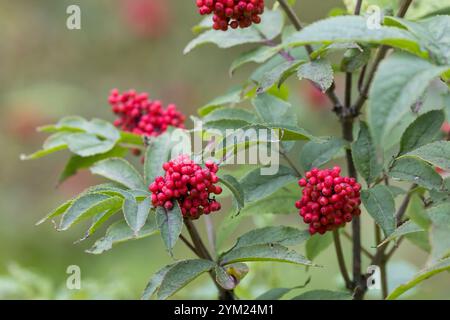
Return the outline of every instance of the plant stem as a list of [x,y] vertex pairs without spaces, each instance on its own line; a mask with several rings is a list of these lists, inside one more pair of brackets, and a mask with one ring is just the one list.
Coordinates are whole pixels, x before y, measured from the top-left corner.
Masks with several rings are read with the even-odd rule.
[[[214,261],[211,256],[203,242],[195,226],[192,221],[193,220],[188,219],[184,219],[184,223],[190,235],[195,248],[197,253],[200,258],[212,261]],[[232,290],[227,290],[223,288],[217,283],[215,273],[214,271],[210,271],[209,273],[211,277],[219,292],[219,300],[235,300],[234,294]]]
[[[287,16],[297,31],[303,30],[303,27],[300,20],[296,14],[291,6],[284,0],[277,0],[281,7],[285,12]],[[332,86],[325,92],[330,101],[332,102],[335,112],[340,112],[343,108],[342,104],[339,99],[335,92],[335,83],[333,82]],[[305,48],[309,55],[315,50],[311,47],[308,43]]]
[[[368,78],[365,85],[363,85],[359,97],[351,109],[352,113],[356,116],[358,115],[360,111],[368,97],[370,87],[376,72],[381,62],[385,57],[390,47],[382,45],[378,50],[377,54],[375,58],[370,72],[369,73]],[[405,16],[407,11],[411,4],[413,0],[404,0],[396,16],[401,18]]]
[[336,253],[338,260],[339,268],[345,283],[347,289],[351,290],[352,288],[352,282],[348,274],[343,253],[339,232],[338,230],[333,230],[333,236],[335,247]]
[[[361,246],[362,253],[366,255],[369,259],[373,259],[373,255],[370,252],[370,251],[365,248],[366,247]],[[346,238],[352,242],[353,242],[353,238],[352,237],[348,232],[345,231],[341,234],[343,234],[345,238]]]
[[[383,300],[387,297],[388,293],[387,283],[386,264],[386,259],[382,259],[380,266],[381,285],[382,295]],[[374,222],[375,232],[375,239],[377,245],[381,242],[381,230],[379,226],[375,223]]]
[[199,254],[194,246],[190,243],[188,239],[187,239],[182,235],[180,235],[180,238],[183,242],[191,251],[198,256],[199,256]]
[[302,177],[302,173],[300,171],[293,162],[288,156],[285,152],[284,150],[280,150],[280,152],[279,152],[283,157],[289,165],[295,172],[298,177]]

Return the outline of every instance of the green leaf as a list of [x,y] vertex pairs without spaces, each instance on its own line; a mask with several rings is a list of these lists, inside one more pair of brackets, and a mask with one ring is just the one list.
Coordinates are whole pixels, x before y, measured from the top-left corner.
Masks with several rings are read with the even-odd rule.
[[78,242],[84,241],[94,234],[105,222],[109,220],[109,218],[121,210],[121,206],[115,206],[110,209],[103,212],[95,216],[94,215],[93,221],[91,225],[85,234],[84,237],[77,241]]
[[382,26],[376,29],[367,27],[367,18],[360,16],[339,16],[318,21],[309,25],[300,31],[293,34],[285,41],[285,46],[293,47],[294,46],[301,46],[306,44],[319,43],[329,44],[330,43],[346,43],[350,42],[365,43],[382,44],[391,46],[406,50],[421,56],[426,56],[426,54],[420,50],[420,47],[415,37],[408,32],[398,28]]
[[109,140],[102,140],[96,136],[91,134],[85,133],[74,133],[66,137],[67,144],[70,151],[78,155],[83,157],[87,157],[95,155],[104,153],[110,151],[114,146],[116,142]]
[[442,187],[443,183],[442,177],[436,172],[434,168],[425,162],[419,159],[415,158],[401,158],[395,162],[388,174],[391,178],[400,180],[405,181],[409,181],[415,183],[428,189],[433,189],[438,190]]
[[271,289],[255,298],[255,300],[278,300],[288,293],[294,290],[304,288],[308,285],[311,279],[312,278],[308,278],[304,284],[302,285],[290,288],[277,288]]
[[299,66],[306,62],[306,60],[295,60],[293,61],[283,61],[282,63],[278,64],[269,69],[270,66],[265,68],[269,70],[261,72],[261,78],[257,81],[259,85],[256,92],[260,94],[265,92],[272,88],[277,83],[280,88],[280,84],[290,76],[295,73]]
[[347,50],[341,62],[341,71],[353,73],[367,64],[370,58],[371,54],[371,50],[368,48],[363,49],[357,48],[354,48]]
[[323,92],[326,92],[330,88],[333,83],[334,79],[334,75],[332,67],[329,61],[324,59],[320,59],[303,64],[298,68],[297,75],[299,79],[308,79],[312,81],[318,85]]
[[69,229],[73,225],[82,220],[115,208],[120,208],[121,204],[122,206],[123,199],[119,197],[110,197],[102,194],[94,193],[89,193],[77,198],[67,210],[62,217],[58,229],[59,231],[63,231]]
[[296,181],[297,179],[295,175],[291,169],[281,165],[277,173],[273,175],[261,175],[260,168],[258,168],[248,173],[240,182],[241,186],[244,191],[245,198],[245,202],[251,202],[259,200],[268,196],[272,194],[289,183]]
[[157,207],[156,212],[157,221],[161,236],[168,252],[171,254],[174,247],[181,233],[183,225],[183,218],[179,204],[175,200],[173,209],[169,211],[162,207]]
[[328,232],[327,234],[321,235],[317,234],[309,238],[307,242],[305,247],[306,249],[306,256],[309,260],[313,261],[317,257],[331,245],[333,241],[332,233]]
[[450,214],[450,203],[447,202],[431,208],[427,210],[428,215],[432,222],[430,231],[431,255],[431,260],[436,261],[450,256]]
[[250,51],[245,52],[239,56],[236,60],[234,60],[230,68],[229,73],[231,77],[236,69],[246,64],[251,62],[258,63],[262,63],[266,61],[278,53],[279,49],[278,47],[262,46],[254,49]]
[[171,150],[172,145],[171,140],[171,135],[169,131],[155,138],[150,140],[148,146],[146,150],[144,164],[144,171],[145,181],[146,185],[150,185],[154,181],[156,177],[160,176],[164,176],[163,164],[170,160]]
[[405,127],[405,124],[403,120],[405,116],[412,114],[411,107],[423,94],[431,81],[450,68],[434,65],[427,61],[411,55],[403,53],[394,53],[384,60],[380,65],[374,79],[369,95],[369,123],[376,143],[383,143],[391,142],[389,135],[394,128]]
[[240,120],[244,121],[248,124],[254,123],[258,120],[255,114],[247,110],[238,108],[218,108],[209,113],[208,115],[203,118],[204,123],[212,122],[222,120]]
[[145,190],[147,189],[141,176],[133,166],[127,161],[123,159],[119,158],[111,158],[98,162],[90,169],[93,174],[97,174],[131,189],[138,189]]
[[307,230],[300,230],[292,227],[282,226],[271,226],[253,230],[239,237],[236,244],[232,250],[242,247],[249,246],[272,243],[270,244],[277,244],[285,246],[291,246],[295,245],[300,244],[307,240],[311,236]]
[[205,105],[198,109],[197,113],[201,116],[205,116],[216,109],[226,105],[232,105],[241,102],[242,98],[242,92],[245,89],[239,86],[237,87],[231,88],[225,95],[217,97]]
[[61,215],[65,213],[70,206],[71,206],[74,201],[75,200],[68,200],[68,201],[64,203],[57,208],[51,212],[46,216],[37,222],[36,225],[39,225],[53,218]]
[[130,195],[126,197],[123,203],[123,209],[124,217],[127,223],[133,231],[134,231],[137,235],[139,231],[145,224],[149,215],[150,211],[153,207],[150,197],[149,197],[138,203],[135,198],[135,197],[130,194]]
[[299,196],[287,193],[284,189],[279,189],[281,190],[263,199],[247,204],[241,211],[237,213],[233,211],[223,220],[217,234],[217,246],[220,248],[224,241],[230,237],[230,236],[242,222],[242,220],[252,215],[275,214],[293,214],[298,212],[294,205],[296,200],[298,200]]
[[120,134],[120,138],[119,142],[126,144],[133,145],[141,146],[144,145],[144,140],[143,136],[128,132],[121,131]]
[[402,236],[409,234],[420,232],[424,232],[425,230],[421,227],[414,223],[413,221],[409,220],[404,223],[400,226],[384,240],[379,244],[378,243],[378,247],[383,245]]
[[228,188],[231,192],[236,200],[237,203],[239,208],[243,208],[245,205],[245,193],[242,187],[239,182],[233,176],[229,175],[222,175],[224,176],[220,176],[220,182]]
[[422,146],[404,155],[399,158],[400,159],[404,157],[411,157],[420,159],[445,170],[450,170],[450,142],[446,141],[438,141]]
[[411,194],[409,203],[406,212],[406,216],[413,222],[425,230],[428,230],[431,223],[431,221],[427,213],[426,214],[425,206],[419,194],[414,193]]
[[264,13],[261,17],[261,23],[252,25],[256,29],[263,35],[265,39],[270,40],[274,39],[276,37],[281,34],[283,27],[284,23],[284,19],[283,15],[280,10],[270,10],[266,8]]
[[[286,61],[286,59],[280,55],[277,55],[272,58],[257,68],[252,74],[250,78],[253,81],[260,84],[262,87],[263,78],[265,78],[266,74],[273,71],[275,73],[275,69],[281,68],[281,65],[285,65],[284,70],[278,71],[278,77],[270,83],[273,83],[267,87],[265,91],[269,88],[273,86],[279,80],[285,70],[293,66],[293,70],[297,70],[290,61]],[[291,56],[293,57],[294,63],[300,63],[298,65],[305,62],[309,60],[309,56],[306,50],[302,47],[298,47],[288,51]],[[292,72],[289,74],[292,75]]]
[[373,217],[375,221],[383,230],[386,237],[390,235],[394,232],[396,224],[395,217],[395,204],[394,199],[391,192],[386,186],[382,185],[378,185],[374,187],[367,190],[362,190],[361,194],[361,198],[363,203],[369,214]]
[[72,133],[62,132],[57,132],[46,139],[43,145],[43,149],[36,152],[30,155],[21,155],[20,158],[22,160],[31,160],[38,159],[58,151],[63,150],[67,148],[67,144],[66,139]]
[[432,266],[428,267],[417,274],[409,281],[406,283],[401,285],[396,288],[388,295],[387,300],[393,300],[397,298],[407,291],[414,287],[423,281],[435,275],[444,271],[450,270],[450,259],[446,259],[436,263]]
[[142,300],[148,300],[152,298],[152,297],[157,291],[161,285],[162,282],[164,278],[170,269],[175,266],[175,264],[171,264],[164,267],[154,274],[148,283],[141,297]]
[[259,117],[262,121],[262,123],[281,124],[286,125],[293,126],[297,125],[297,117],[293,109],[291,104],[270,94],[263,93],[259,95],[252,100],[252,103]]
[[238,262],[265,261],[274,261],[297,264],[310,266],[313,264],[304,257],[296,252],[278,244],[259,244],[257,245],[241,247],[231,250],[222,256],[219,261],[221,265],[226,265]]
[[445,119],[445,113],[441,110],[434,110],[424,114],[420,116],[407,128],[403,134],[401,139],[399,155],[401,155],[418,148],[424,145],[432,142],[436,140],[439,136],[441,132],[441,127]]
[[320,167],[324,165],[330,161],[338,155],[346,146],[347,142],[341,139],[337,138],[330,137],[318,142],[314,141],[311,141],[305,144],[300,155],[300,161],[304,170],[309,170],[315,167]]
[[198,46],[209,43],[217,45],[220,48],[229,48],[237,45],[262,42],[266,40],[271,40],[280,34],[283,26],[283,18],[280,12],[276,10],[272,11],[266,10],[262,17],[262,22],[258,25],[253,24],[250,28],[242,29],[231,29],[226,32],[218,30],[210,30],[203,33],[189,43],[184,50],[184,54],[188,53]]
[[170,267],[165,273],[160,283],[159,288],[157,292],[157,296],[159,300],[163,300],[168,298],[184,287],[192,281],[202,274],[211,270],[215,267],[215,263],[211,261],[200,259],[193,260],[185,260],[177,262]]
[[96,241],[92,248],[86,251],[87,252],[93,254],[100,254],[113,248],[117,244],[131,240],[135,240],[150,236],[158,232],[158,228],[156,223],[156,219],[152,216],[150,216],[143,228],[139,231],[137,235],[132,231],[124,219],[113,224],[108,228],[104,237]]
[[419,39],[421,46],[428,51],[431,58],[438,63],[442,65],[450,65],[450,17],[447,15],[440,15],[416,22],[396,17],[386,17],[385,23],[394,25],[399,24],[404,27]]
[[65,167],[59,178],[58,183],[61,183],[78,172],[78,170],[88,168],[100,161],[106,159],[114,157],[124,157],[128,151],[128,149],[118,146],[116,146],[111,150],[105,153],[87,157],[83,157],[76,155],[72,155],[68,162],[67,162]]
[[352,298],[351,294],[350,294],[346,292],[338,292],[326,290],[312,290],[314,291],[309,291],[302,294],[293,298],[292,300],[351,300]]
[[368,185],[375,181],[380,174],[382,169],[380,165],[378,164],[377,159],[376,149],[366,123],[360,121],[360,131],[358,137],[356,141],[352,143],[352,154],[353,160],[358,171],[361,175],[367,182]]

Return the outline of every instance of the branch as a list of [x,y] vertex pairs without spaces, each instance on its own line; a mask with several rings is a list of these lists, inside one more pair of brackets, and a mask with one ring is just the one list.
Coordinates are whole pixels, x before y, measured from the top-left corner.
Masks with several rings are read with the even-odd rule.
[[[194,244],[195,248],[198,253],[198,256],[203,259],[214,261],[211,256],[203,242],[193,222],[189,219],[184,219],[184,223],[189,233]],[[216,280],[216,276],[214,271],[210,271],[209,273],[211,277],[219,292],[219,296],[220,300],[235,300],[234,294],[232,290],[227,290],[223,288],[218,284]]]
[[[361,246],[362,253],[366,255],[369,259],[373,259],[374,255],[370,253],[370,251],[365,248],[366,247]],[[353,242],[353,239],[351,235],[346,231],[345,231],[341,234],[343,234],[345,238],[346,238],[352,242]]]
[[[363,86],[359,97],[353,106],[351,111],[355,116],[359,115],[361,109],[368,97],[369,90],[375,74],[378,69],[379,65],[386,55],[389,50],[389,46],[381,46],[378,51],[371,70],[369,73],[368,78],[365,85]],[[397,14],[397,17],[404,17],[412,2],[412,0],[404,0]]]
[[[386,259],[383,259],[379,267],[380,267],[381,279],[381,288],[382,298],[385,299],[388,295],[387,275],[386,272]],[[379,226],[375,223],[374,222],[375,232],[375,240],[377,244],[381,242],[381,230]]]
[[338,230],[333,230],[333,235],[336,253],[337,255],[339,267],[345,283],[347,289],[352,290],[353,286],[352,282],[348,274],[342,249],[342,247]]
[[[296,29],[298,31],[302,31],[303,27],[300,20],[290,5],[284,0],[277,0],[281,7],[285,12],[287,16]],[[343,106],[335,92],[335,83],[333,82],[332,86],[325,92],[331,102],[333,103],[335,113],[341,113],[343,110]],[[308,44],[304,46],[309,55],[314,51],[312,47]]]

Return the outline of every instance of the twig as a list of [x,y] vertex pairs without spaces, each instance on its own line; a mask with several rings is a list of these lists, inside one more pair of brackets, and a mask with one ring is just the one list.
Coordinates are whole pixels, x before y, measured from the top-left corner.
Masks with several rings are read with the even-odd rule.
[[348,273],[346,266],[341,243],[338,229],[333,231],[333,236],[335,247],[336,253],[338,260],[339,268],[345,283],[347,289],[351,290],[353,287],[353,285]]
[[204,218],[206,230],[208,238],[208,242],[210,243],[211,250],[212,249],[214,253],[216,249],[215,236],[216,238],[215,233],[214,226],[210,215],[204,215]]
[[[362,253],[366,255],[369,259],[373,259],[374,255],[370,253],[370,251],[365,248],[366,247],[361,246]],[[342,233],[346,239],[351,240],[349,241],[353,242],[353,239],[351,235],[346,231],[342,232]]]
[[198,256],[199,256],[199,255],[195,247],[190,243],[188,239],[187,239],[182,235],[180,235],[180,238],[186,246]]
[[[361,109],[368,97],[370,87],[373,80],[375,74],[381,62],[384,58],[389,50],[389,47],[384,45],[379,48],[375,59],[373,63],[371,71],[369,73],[368,78],[365,85],[363,86],[359,97],[353,106],[351,111],[354,115],[358,115]],[[413,0],[404,0],[396,16],[401,18],[405,16],[407,11],[411,4]]]
[[[381,285],[382,297],[384,299],[387,297],[388,293],[387,283],[386,264],[386,259],[382,259],[380,266]],[[381,230],[379,226],[375,223],[374,222],[375,232],[375,239],[377,245],[381,242]]]
[[[277,0],[291,22],[294,26],[297,31],[303,30],[303,27],[300,20],[290,5],[284,0]],[[326,91],[326,95],[333,104],[334,111],[337,113],[342,112],[343,108],[342,104],[339,99],[335,92],[335,83],[333,82],[332,86]],[[312,47],[308,44],[304,46],[309,55],[314,51]]]
[[[203,242],[193,222],[189,219],[184,219],[184,223],[190,235],[199,257],[207,260],[214,261],[211,256]],[[211,277],[219,292],[219,296],[220,300],[235,300],[234,294],[232,290],[227,290],[223,288],[218,284],[216,280],[216,276],[214,271],[210,271],[209,273]]]
[[302,177],[302,173],[300,171],[293,162],[288,156],[285,152],[284,150],[280,150],[279,152],[283,157],[292,169],[294,170],[298,177]]

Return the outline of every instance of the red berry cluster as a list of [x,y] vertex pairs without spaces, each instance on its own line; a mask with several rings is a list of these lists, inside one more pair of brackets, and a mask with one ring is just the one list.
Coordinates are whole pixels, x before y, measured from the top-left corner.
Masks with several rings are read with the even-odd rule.
[[201,15],[208,15],[213,13],[213,28],[216,30],[220,30],[224,31],[228,30],[228,27],[235,29],[239,27],[244,28],[250,27],[253,23],[257,24],[261,22],[261,18],[260,16],[264,11],[264,0],[196,0],[197,6]]
[[149,100],[147,93],[138,93],[134,90],[127,91],[121,94],[117,89],[113,89],[108,99],[113,111],[119,118],[114,121],[114,125],[121,128],[122,130],[134,133],[140,135],[153,136],[157,136],[165,132],[169,126],[184,128],[185,115],[179,112],[174,104],[169,105],[165,109],[160,101],[156,101]]
[[360,196],[361,185],[353,178],[345,177],[340,177],[341,168],[336,166],[332,169],[327,169],[321,170],[314,168],[310,171],[306,172],[305,177],[299,180],[299,186],[304,188],[302,192],[302,198],[294,205],[299,209],[299,213],[303,218],[304,222],[310,225],[309,230],[311,235],[316,233],[323,234],[327,231],[331,231],[344,225],[352,220],[354,216],[359,216],[361,212],[359,208],[361,203]]
[[206,161],[204,168],[193,162],[187,155],[182,155],[177,158],[166,163],[164,163],[163,168],[166,173],[164,177],[157,177],[153,183],[148,187],[152,194],[152,202],[154,206],[160,206],[170,210],[173,208],[173,201],[177,200],[180,206],[183,216],[193,219],[197,219],[201,215],[221,210],[221,206],[211,194],[218,195],[222,193],[222,188],[216,184],[219,180],[216,174],[218,170],[218,165],[211,161]]

